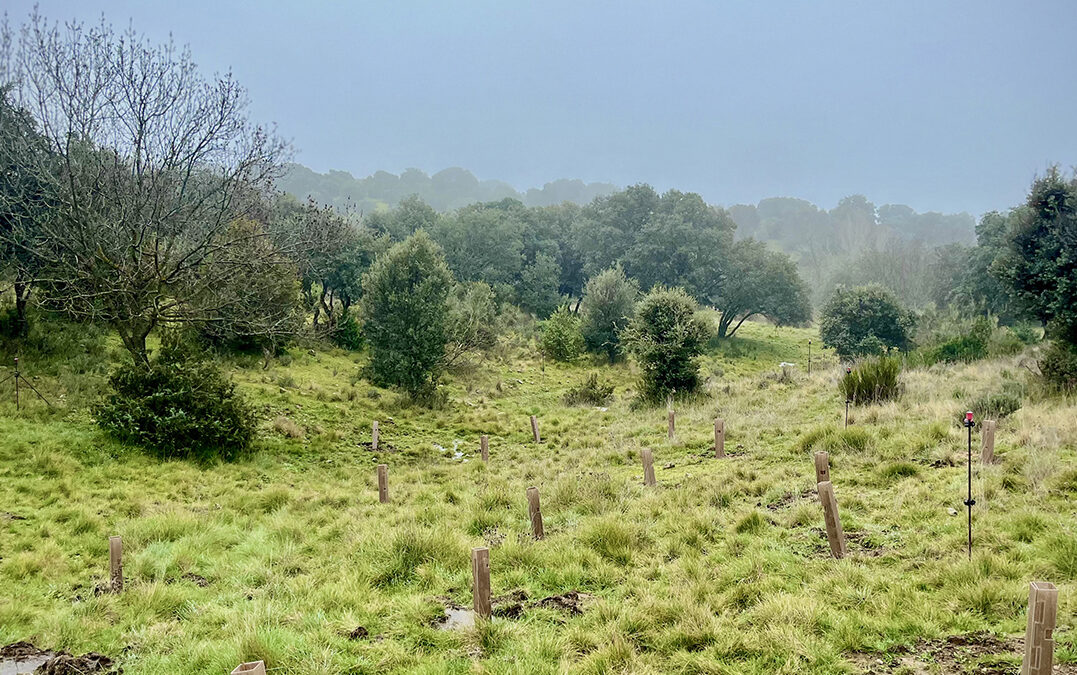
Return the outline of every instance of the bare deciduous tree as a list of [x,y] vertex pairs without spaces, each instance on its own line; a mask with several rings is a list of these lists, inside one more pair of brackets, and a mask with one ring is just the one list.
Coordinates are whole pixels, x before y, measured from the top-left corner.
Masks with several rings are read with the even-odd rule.
[[[237,302],[234,292],[259,266],[286,262],[251,254],[270,236],[264,227],[236,226],[261,208],[288,148],[273,132],[248,121],[246,91],[229,75],[204,78],[198,71],[188,51],[167,43],[157,46],[131,30],[117,34],[109,25],[51,24],[33,13],[15,40],[5,26],[10,51],[4,79],[12,84],[13,101],[32,115],[50,149],[20,168],[48,184],[52,208],[29,229],[13,231],[8,238],[39,263],[38,284],[44,287],[43,302],[76,316],[110,322],[137,363],[147,363],[146,338],[160,324],[214,321]],[[276,308],[264,307],[267,323],[281,320]]]

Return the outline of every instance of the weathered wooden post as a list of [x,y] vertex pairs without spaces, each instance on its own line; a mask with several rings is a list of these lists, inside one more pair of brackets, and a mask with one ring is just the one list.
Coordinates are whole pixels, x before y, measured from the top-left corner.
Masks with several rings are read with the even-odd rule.
[[491,615],[491,596],[489,550],[485,547],[472,548],[473,588],[473,607],[475,615],[488,620]]
[[533,537],[538,541],[544,538],[543,520],[540,508],[540,497],[538,487],[528,487],[526,492],[528,504],[529,515]]
[[668,440],[672,441],[675,440],[675,411],[669,410],[667,415],[668,421],[668,428],[667,432]]
[[1053,666],[1053,653],[1054,645],[1053,634],[1056,624],[1058,592],[1055,586],[1048,582],[1031,582],[1030,587],[1025,646],[1021,675],[1051,675]]
[[118,536],[110,536],[109,541],[110,573],[110,590],[114,593],[121,593],[124,588],[124,582],[122,564],[122,537]]
[[993,420],[985,420],[981,426],[982,447],[981,454],[981,459],[984,464],[989,464],[994,462],[994,454],[995,438],[997,427],[997,421]]
[[844,557],[847,551],[845,537],[838,512],[838,507],[833,487],[830,481],[820,482],[817,487],[820,499],[823,506],[827,535],[831,551],[835,558],[840,559]]
[[821,452],[815,452],[814,460],[817,483],[828,482],[830,481],[830,476],[829,457],[827,452]]
[[533,437],[535,443],[541,443],[537,419],[535,415],[530,415],[530,421]]
[[725,458],[725,429],[724,420],[720,418],[716,418],[714,421],[714,442],[715,458]]
[[641,452],[641,456],[644,472],[644,486],[652,486],[656,484],[653,463],[653,452],[649,449],[644,448]]
[[267,675],[267,673],[264,661],[257,661],[255,662],[251,662],[243,663],[238,666],[232,671],[231,675]]
[[372,451],[378,451],[379,435],[379,422],[375,420],[372,426]]
[[379,499],[380,503],[389,503],[388,476],[388,468],[387,464],[379,464],[377,467],[377,471],[379,495]]
[[487,435],[482,435],[480,438],[480,447],[481,457],[483,462],[489,462],[489,440]]

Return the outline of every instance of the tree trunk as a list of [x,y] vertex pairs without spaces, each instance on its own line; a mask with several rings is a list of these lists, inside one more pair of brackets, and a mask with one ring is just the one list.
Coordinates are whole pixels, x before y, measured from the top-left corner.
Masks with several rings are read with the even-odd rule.
[[154,323],[149,320],[138,320],[129,324],[116,326],[118,332],[125,347],[131,355],[136,364],[145,367],[149,367],[149,360],[146,345],[147,338],[152,329]]
[[28,331],[28,323],[26,311],[31,288],[29,283],[22,279],[20,274],[16,279],[14,285],[14,289],[16,304],[16,335],[21,337],[27,335]]
[[573,312],[574,314],[578,314],[580,306],[582,302],[582,294],[577,300],[574,307]]

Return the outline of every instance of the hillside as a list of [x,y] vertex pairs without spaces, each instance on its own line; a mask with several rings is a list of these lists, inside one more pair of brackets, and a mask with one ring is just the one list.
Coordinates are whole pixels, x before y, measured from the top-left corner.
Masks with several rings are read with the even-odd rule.
[[321,175],[300,164],[290,164],[277,184],[279,188],[301,200],[311,197],[319,204],[328,204],[339,210],[369,212],[394,207],[405,197],[415,194],[437,211],[448,211],[478,202],[496,201],[507,198],[517,199],[528,206],[546,206],[569,202],[582,205],[591,202],[595,197],[611,193],[618,188],[609,183],[585,183],[580,180],[561,179],[521,192],[504,182],[496,180],[479,180],[471,172],[457,167],[445,169],[431,175],[417,169],[407,169],[399,175],[381,171],[364,178],[356,178],[346,171],[330,171]]
[[[676,410],[676,441],[666,439],[666,410],[633,406],[634,366],[541,364],[524,337],[506,337],[492,355],[452,375],[450,404],[443,410],[420,409],[358,377],[363,355],[297,347],[264,370],[254,356],[227,361],[238,386],[258,404],[262,427],[256,450],[237,462],[204,466],[184,461],[160,462],[98,433],[85,406],[102,380],[73,374],[78,361],[31,381],[60,407],[0,402],[0,644],[21,640],[78,653],[92,650],[119,658],[126,674],[224,672],[255,657],[279,673],[538,673],[579,672],[690,673],[1017,672],[1029,580],[1049,579],[1061,588],[1056,655],[1062,674],[1077,671],[1077,512],[1077,404],[1071,399],[1031,400],[998,427],[998,464],[975,464],[974,553],[967,559],[964,511],[965,433],[956,420],[972,399],[1026,378],[1016,358],[908,371],[902,401],[853,409],[850,429],[843,430],[836,357],[814,354],[812,375],[803,372],[804,344],[815,332],[747,323],[738,337],[711,348],[704,359],[707,395]],[[477,627],[441,630],[446,608],[471,606],[470,547],[489,546],[495,619]],[[827,450],[850,552],[844,561],[829,556],[811,455]],[[561,396],[595,369],[617,389],[608,407],[566,406]],[[123,535],[126,587],[120,595],[95,592],[108,578],[108,535]],[[546,539],[530,538],[525,489],[540,490]],[[713,458],[712,419],[725,418],[728,458]],[[643,487],[640,450],[653,449],[658,486]],[[388,463],[390,504],[379,504],[375,465]],[[479,435],[490,435],[490,463],[478,459]],[[537,415],[543,442],[531,440],[527,416]],[[380,421],[380,451],[370,450],[374,420]],[[782,360],[801,363],[784,379],[777,374]]]

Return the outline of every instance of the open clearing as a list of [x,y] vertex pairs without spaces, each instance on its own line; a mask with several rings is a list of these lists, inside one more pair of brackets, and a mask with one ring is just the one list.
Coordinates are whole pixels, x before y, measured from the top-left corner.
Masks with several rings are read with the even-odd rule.
[[[71,407],[0,408],[0,645],[26,640],[43,649],[108,654],[130,674],[228,672],[239,662],[263,658],[274,673],[474,672],[803,673],[1017,673],[1030,580],[1046,580],[1059,586],[1056,672],[1077,673],[1077,401],[1060,399],[1032,402],[999,423],[996,465],[981,466],[975,437],[973,561],[966,558],[965,434],[958,417],[970,400],[1026,375],[1017,358],[906,371],[901,401],[852,410],[852,427],[843,431],[836,358],[816,355],[810,377],[803,370],[803,348],[812,331],[747,324],[739,336],[712,349],[703,361],[707,397],[676,405],[676,440],[666,438],[666,409],[632,407],[635,376],[629,364],[545,365],[515,346],[452,377],[450,403],[442,411],[416,408],[358,378],[361,359],[344,351],[310,352],[298,348],[263,371],[258,358],[232,361],[234,377],[260,407],[265,428],[256,452],[231,464],[162,463],[109,440],[94,427],[81,392],[64,389],[71,376],[42,377],[34,384]],[[442,631],[446,610],[471,606],[470,548],[489,545],[495,619]],[[811,458],[815,450],[826,450],[851,554],[841,561],[830,558]],[[609,408],[565,406],[562,395],[596,369],[617,388]],[[100,593],[108,578],[108,536],[123,535],[126,588],[122,594]],[[546,538],[531,540],[525,490],[540,488]],[[643,447],[654,451],[657,486],[644,488],[639,457]],[[713,458],[713,418],[725,419],[727,459]],[[390,504],[379,504],[375,465],[388,463]],[[479,459],[479,435],[490,435],[490,463]],[[537,415],[543,442],[532,441],[528,415]],[[370,450],[372,421],[380,421],[379,452]],[[798,362],[791,378],[779,378],[781,361]]]

